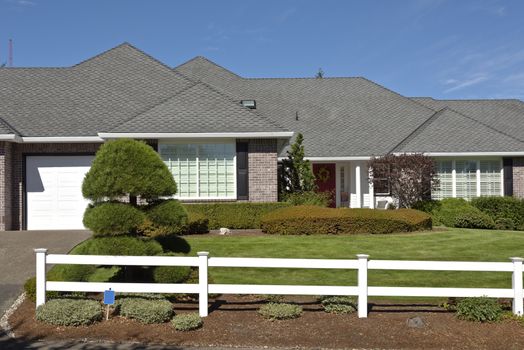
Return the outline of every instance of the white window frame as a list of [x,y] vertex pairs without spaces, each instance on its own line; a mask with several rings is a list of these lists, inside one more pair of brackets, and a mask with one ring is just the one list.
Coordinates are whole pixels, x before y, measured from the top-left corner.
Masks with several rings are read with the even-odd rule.
[[237,200],[237,160],[236,139],[209,139],[205,140],[195,139],[185,139],[183,140],[159,140],[158,145],[158,152],[161,157],[161,149],[164,147],[175,144],[193,144],[197,145],[206,144],[233,144],[234,148],[233,165],[234,168],[233,195],[224,197],[216,196],[210,196],[200,197],[200,166],[198,153],[196,158],[197,166],[196,178],[197,184],[197,197],[183,197],[176,194],[173,198],[183,201],[206,201],[229,200]]
[[476,161],[476,197],[481,197],[481,180],[480,173],[481,175],[480,166],[480,162],[483,160],[489,160],[494,161],[496,160],[500,162],[500,196],[504,196],[504,178],[503,159],[499,157],[464,157],[456,158],[440,157],[435,159],[435,161],[452,161],[452,198],[457,198],[457,194],[456,167],[456,161]]

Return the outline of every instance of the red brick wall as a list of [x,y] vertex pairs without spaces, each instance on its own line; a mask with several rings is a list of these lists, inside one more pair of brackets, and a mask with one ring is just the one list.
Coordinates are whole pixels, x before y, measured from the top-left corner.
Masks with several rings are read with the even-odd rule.
[[277,139],[250,139],[248,146],[249,198],[249,202],[276,202],[278,199],[278,179],[277,168],[278,164],[277,153]]
[[13,195],[12,177],[13,173],[12,169],[12,143],[8,142],[0,142],[0,230],[9,230],[12,226],[12,193]]
[[524,157],[520,158],[514,158],[513,161],[513,195],[518,198],[524,198]]

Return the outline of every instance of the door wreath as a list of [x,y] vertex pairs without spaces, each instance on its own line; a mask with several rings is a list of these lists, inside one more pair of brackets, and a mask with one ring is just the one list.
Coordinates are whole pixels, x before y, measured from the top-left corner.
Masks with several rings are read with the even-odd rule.
[[329,180],[330,176],[330,171],[324,167],[320,168],[317,174],[317,178],[324,183],[325,183]]

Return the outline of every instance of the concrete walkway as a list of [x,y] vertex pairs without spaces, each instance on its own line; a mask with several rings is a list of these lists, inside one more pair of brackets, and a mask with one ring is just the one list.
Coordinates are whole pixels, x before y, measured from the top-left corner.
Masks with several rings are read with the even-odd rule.
[[8,231],[0,232],[0,318],[22,292],[24,282],[30,277],[35,275],[35,255],[33,251],[34,248],[48,248],[49,253],[66,253],[77,244],[90,237],[90,231],[80,230],[74,231]]

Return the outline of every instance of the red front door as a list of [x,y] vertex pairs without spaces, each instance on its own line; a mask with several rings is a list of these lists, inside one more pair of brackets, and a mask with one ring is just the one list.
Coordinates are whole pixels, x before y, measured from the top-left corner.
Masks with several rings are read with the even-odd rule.
[[317,187],[317,192],[329,192],[331,199],[330,207],[336,207],[336,202],[335,198],[336,194],[336,167],[335,163],[313,163],[313,172],[315,176],[315,183]]

